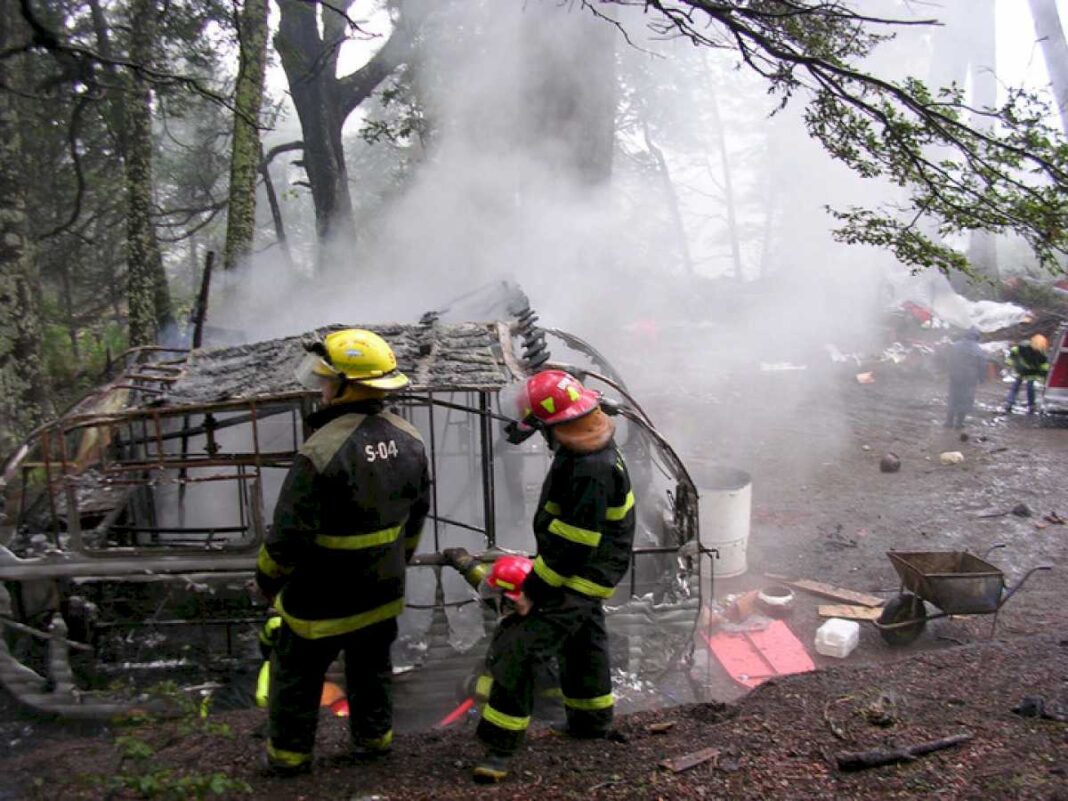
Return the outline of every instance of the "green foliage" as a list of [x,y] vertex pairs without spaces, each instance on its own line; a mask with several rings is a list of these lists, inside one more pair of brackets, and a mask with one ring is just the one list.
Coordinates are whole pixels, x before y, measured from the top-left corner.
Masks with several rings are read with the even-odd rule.
[[865,177],[884,176],[907,191],[909,211],[858,209],[832,212],[843,224],[837,233],[840,240],[890,247],[903,262],[919,267],[934,267],[942,271],[969,271],[965,257],[943,243],[945,237],[977,230],[1022,236],[1045,269],[1059,273],[1058,254],[1068,253],[1068,231],[1062,223],[1068,213],[1068,143],[1045,122],[1051,109],[1035,95],[1013,90],[1004,106],[987,114],[1000,125],[979,131],[962,122],[970,111],[958,86],[941,89],[936,98],[920,80],[908,79],[900,84],[891,84],[878,100],[859,99],[822,91],[805,116],[811,132],[831,154]]
[[173,799],[179,801],[190,799],[204,799],[212,796],[223,797],[252,794],[252,788],[246,781],[232,778],[224,772],[178,775],[170,769],[160,769],[142,773],[120,773],[107,778],[98,778],[96,783],[112,792],[123,790],[133,791],[145,799]]
[[[160,754],[167,746],[192,734],[232,738],[233,734],[229,725],[209,720],[210,696],[195,697],[184,691],[174,681],[160,682],[149,691],[151,696],[166,701],[171,708],[177,711],[178,720],[174,725],[173,735],[160,746],[155,746],[140,736],[129,734],[115,736],[115,746],[120,756],[119,768],[113,775],[94,774],[86,778],[110,792],[131,791],[143,798],[183,800],[249,794],[253,791],[248,783],[219,771],[204,773],[180,773],[156,764]],[[139,727],[139,734],[160,733],[164,730],[151,728],[160,725],[152,716],[140,715],[121,722]]]
[[1055,118],[1048,103],[1035,94],[1014,88],[999,108],[970,107],[960,86],[933,89],[914,77],[894,82],[866,72],[859,63],[879,42],[904,21],[870,16],[843,3],[770,0],[755,5],[737,0],[713,5],[694,0],[681,0],[691,13],[673,13],[659,2],[649,3],[653,30],[687,37],[698,46],[736,49],[743,64],[769,81],[769,92],[785,105],[798,93],[806,96],[805,120],[809,133],[835,158],[863,177],[886,179],[902,189],[903,197],[893,205],[833,212],[842,225],[835,234],[843,241],[889,248],[903,261],[918,269],[933,267],[945,272],[969,269],[963,256],[945,243],[946,237],[978,231],[1022,236],[1041,265],[1050,272],[1062,272],[1057,259],[1068,252],[1068,141],[1047,121]]
[[98,384],[105,376],[109,357],[114,359],[126,350],[126,327],[114,321],[103,321],[89,328],[78,330],[75,335],[77,354],[72,343],[70,330],[57,322],[46,321],[43,327],[43,354],[49,380],[61,400],[68,400]]
[[115,742],[122,755],[123,759],[131,759],[137,761],[144,761],[155,754],[155,749],[143,740],[133,736],[126,735],[117,737]]
[[398,82],[379,93],[378,98],[380,109],[378,116],[368,117],[360,131],[361,138],[368,144],[374,144],[385,141],[395,145],[403,145],[414,139],[423,139],[429,132],[429,124],[423,108],[407,83]]

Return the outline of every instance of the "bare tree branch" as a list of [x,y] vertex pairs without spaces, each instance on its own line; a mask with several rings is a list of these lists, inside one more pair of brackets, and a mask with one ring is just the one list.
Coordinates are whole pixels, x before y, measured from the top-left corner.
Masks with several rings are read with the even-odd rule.
[[71,113],[71,117],[67,132],[68,147],[74,169],[76,184],[75,195],[71,211],[66,221],[40,235],[38,241],[46,240],[69,229],[78,219],[81,213],[82,200],[85,192],[85,182],[80,154],[78,148],[78,133],[81,115],[90,99],[87,94],[79,97]]

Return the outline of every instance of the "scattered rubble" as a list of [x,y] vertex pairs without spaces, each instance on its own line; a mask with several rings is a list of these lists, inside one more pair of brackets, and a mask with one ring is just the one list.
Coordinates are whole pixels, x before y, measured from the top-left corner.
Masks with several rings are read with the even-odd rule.
[[884,473],[894,473],[899,471],[901,466],[900,458],[894,452],[889,452],[884,455],[880,461],[880,471]]
[[1022,717],[1041,718],[1063,723],[1068,722],[1068,707],[1058,703],[1047,703],[1043,697],[1039,696],[1027,695],[1011,710]]
[[662,767],[674,773],[677,773],[694,767],[710,760],[714,760],[718,758],[721,751],[717,748],[705,748],[698,751],[678,757],[663,760],[658,764]]

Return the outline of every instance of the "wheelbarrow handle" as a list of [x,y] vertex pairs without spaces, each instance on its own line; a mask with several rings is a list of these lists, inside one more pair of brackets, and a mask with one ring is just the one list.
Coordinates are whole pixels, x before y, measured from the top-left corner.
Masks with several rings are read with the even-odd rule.
[[1053,565],[1040,565],[1028,570],[1016,584],[1012,588],[1007,591],[1000,601],[998,608],[1004,605],[1015,592],[1020,589],[1032,574],[1038,571],[1048,571],[1053,569]]
[[981,558],[985,561],[991,552],[997,549],[1004,548],[1007,546],[1003,543],[998,543],[992,545],[986,549]]

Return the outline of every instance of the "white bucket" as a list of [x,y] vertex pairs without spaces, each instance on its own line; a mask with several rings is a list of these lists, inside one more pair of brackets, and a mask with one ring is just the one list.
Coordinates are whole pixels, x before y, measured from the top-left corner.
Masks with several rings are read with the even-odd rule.
[[[703,582],[710,582],[711,577],[726,578],[741,575],[747,571],[747,549],[750,527],[751,505],[751,476],[739,469],[716,467],[699,468],[693,473],[699,497],[699,538],[703,546],[717,549],[719,556],[702,555],[701,573]],[[707,585],[702,588],[707,599],[711,593],[711,587]]]

